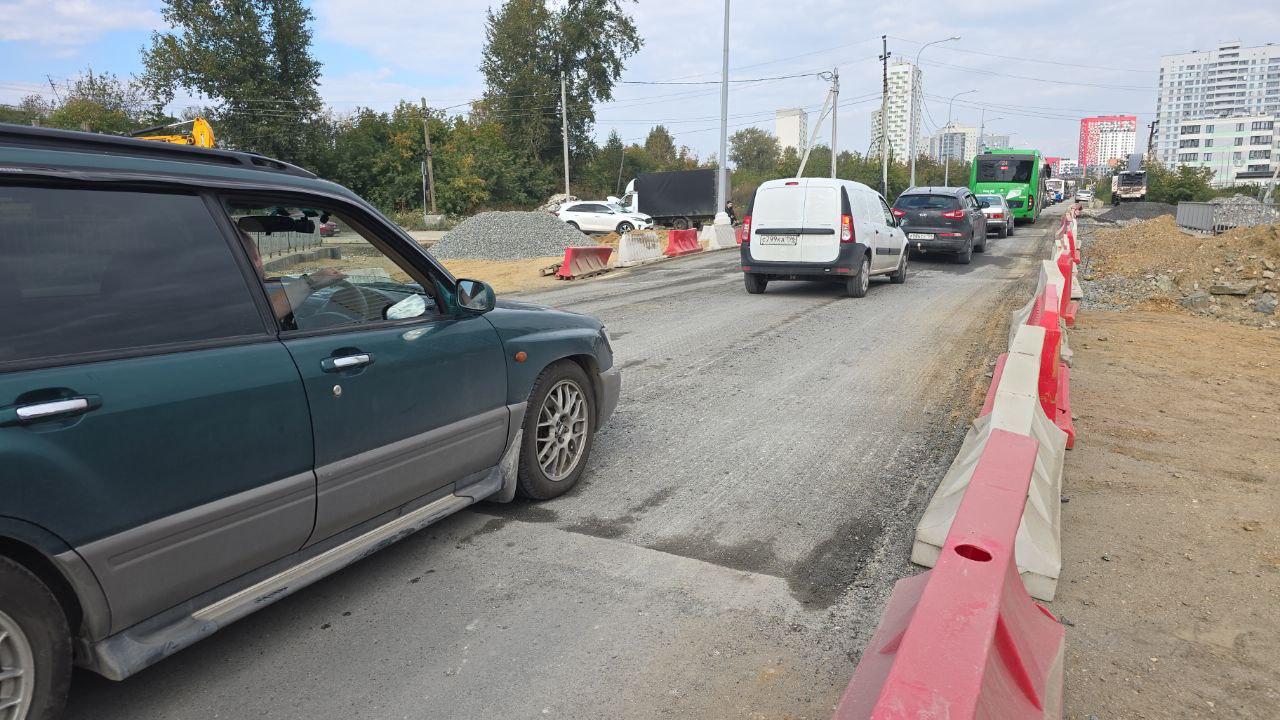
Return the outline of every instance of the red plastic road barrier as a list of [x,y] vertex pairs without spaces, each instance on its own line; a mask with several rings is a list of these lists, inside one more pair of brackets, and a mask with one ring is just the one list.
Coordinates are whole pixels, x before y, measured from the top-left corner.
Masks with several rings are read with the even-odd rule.
[[585,247],[567,247],[561,266],[555,276],[560,279],[573,279],[602,273],[609,270],[608,261],[613,251],[612,247],[606,246],[589,246]]
[[1076,319],[1079,310],[1080,304],[1077,300],[1069,300],[1067,308],[1063,313],[1063,317],[1068,327],[1075,327]]
[[898,582],[874,638],[866,650],[834,714],[834,720],[947,718],[951,720],[975,720],[979,718],[1061,718],[1064,628],[1027,594],[1015,564],[1015,539],[1029,489],[1038,443],[1032,438],[1000,430],[992,431],[933,570]]
[[694,253],[701,251],[697,236],[697,232],[694,228],[685,230],[671,230],[668,235],[668,245],[664,254],[669,257],[674,257]]
[[1041,358],[1041,365],[1038,381],[1038,392],[1042,408],[1048,417],[1067,434],[1067,448],[1074,448],[1075,431],[1069,407],[1069,373],[1066,365],[1060,361],[1061,326],[1058,306],[1052,301],[1059,290],[1055,285],[1048,284],[1037,303],[1040,311],[1030,323],[1045,328],[1045,337]]
[[996,393],[1008,359],[1008,353],[1003,353],[998,356],[993,372],[993,376],[985,398],[983,406],[979,416],[980,417],[990,414],[993,408]]

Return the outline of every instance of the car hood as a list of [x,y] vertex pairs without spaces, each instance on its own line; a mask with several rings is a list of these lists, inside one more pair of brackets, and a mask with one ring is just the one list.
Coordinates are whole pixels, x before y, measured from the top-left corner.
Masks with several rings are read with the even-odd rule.
[[599,330],[603,323],[591,316],[568,310],[508,299],[498,299],[495,309],[485,314],[496,327],[512,329],[582,329]]

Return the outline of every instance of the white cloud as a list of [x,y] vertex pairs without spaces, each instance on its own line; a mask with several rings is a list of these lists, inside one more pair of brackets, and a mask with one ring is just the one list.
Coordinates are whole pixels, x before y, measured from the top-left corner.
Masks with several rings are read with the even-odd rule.
[[148,29],[162,25],[161,16],[145,2],[134,0],[108,2],[101,0],[2,0],[0,6],[0,42],[12,41],[29,42],[51,47],[61,54],[68,50],[91,43],[110,31]]

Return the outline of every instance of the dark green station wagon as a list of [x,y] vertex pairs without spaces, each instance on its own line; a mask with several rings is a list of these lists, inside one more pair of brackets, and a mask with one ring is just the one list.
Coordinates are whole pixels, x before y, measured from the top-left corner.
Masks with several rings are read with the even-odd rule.
[[455,279],[407,235],[356,195],[303,169],[261,156],[82,133],[0,125],[0,720],[46,720],[60,711],[74,664],[119,680],[419,529],[480,500],[548,499],[569,490],[584,472],[594,433],[612,414],[621,388],[606,329],[591,316],[499,301],[485,282]]

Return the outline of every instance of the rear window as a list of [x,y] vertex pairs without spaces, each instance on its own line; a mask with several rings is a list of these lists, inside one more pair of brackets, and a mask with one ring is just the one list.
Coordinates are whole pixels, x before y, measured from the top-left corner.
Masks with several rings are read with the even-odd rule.
[[264,333],[264,326],[229,246],[200,197],[189,195],[35,187],[0,186],[0,339],[0,364]]
[[798,187],[778,187],[764,188],[758,191],[752,211],[755,228],[774,227],[799,227],[802,222],[804,200],[803,189]]
[[896,208],[907,210],[933,209],[944,210],[951,210],[960,208],[959,200],[955,196],[939,195],[911,194],[911,195],[901,195],[895,203]]
[[979,202],[989,202],[992,206],[1002,204],[1004,201],[1003,197],[998,195],[979,195],[977,198]]

